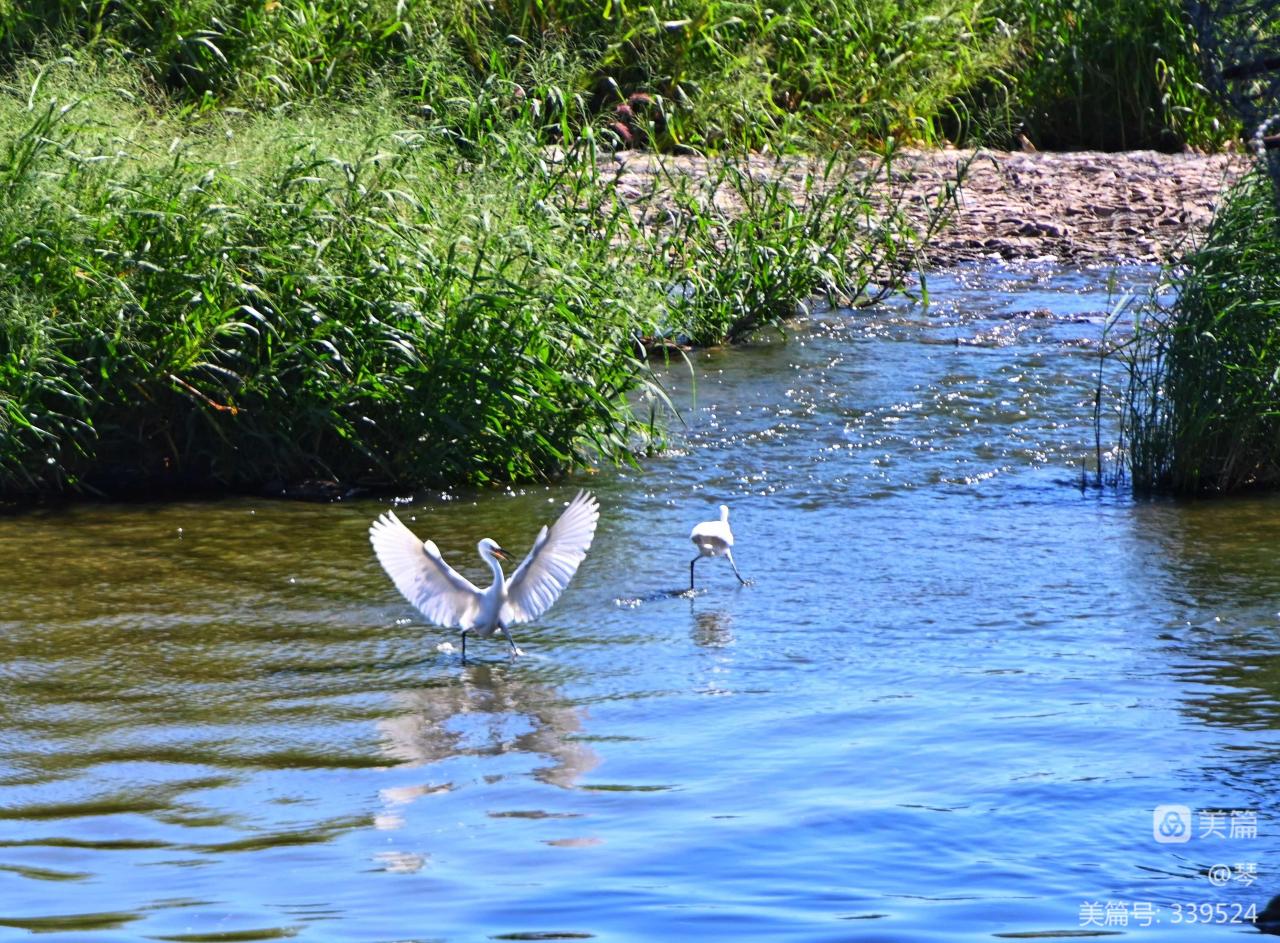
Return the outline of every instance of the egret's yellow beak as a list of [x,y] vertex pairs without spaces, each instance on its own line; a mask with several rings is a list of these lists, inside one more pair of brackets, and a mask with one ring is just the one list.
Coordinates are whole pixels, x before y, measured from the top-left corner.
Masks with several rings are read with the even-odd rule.
[[505,561],[509,561],[510,557],[505,550],[499,547],[493,547],[491,551],[495,557]]

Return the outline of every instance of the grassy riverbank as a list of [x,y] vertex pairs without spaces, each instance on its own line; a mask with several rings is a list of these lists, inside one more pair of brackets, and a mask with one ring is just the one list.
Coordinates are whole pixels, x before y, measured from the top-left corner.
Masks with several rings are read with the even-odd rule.
[[1019,132],[1048,148],[1217,147],[1232,131],[1201,86],[1191,32],[1177,3],[1166,0],[1051,0],[798,1],[779,8],[754,0],[664,0],[650,4],[445,0],[194,0],[180,5],[142,0],[85,5],[75,0],[46,0],[38,5],[0,0],[0,58],[13,62],[61,47],[120,52],[187,108],[268,108],[315,98],[389,88],[397,99],[427,110],[464,142],[536,102],[544,136],[563,137],[591,118],[625,142],[664,146],[777,148],[884,141],[1014,143]]
[[128,70],[68,62],[30,68],[0,101],[0,147],[5,155],[0,216],[0,493],[15,495],[77,490],[112,494],[161,487],[273,488],[313,477],[378,487],[538,478],[584,461],[621,459],[649,447],[664,405],[645,358],[647,345],[669,338],[716,344],[773,323],[816,292],[852,299],[911,269],[915,230],[869,194],[874,174],[847,177],[836,163],[812,169],[807,197],[726,160],[706,178],[666,180],[661,193],[621,201],[588,134],[548,150],[532,107],[460,148],[444,127],[408,115],[385,90],[360,103],[335,101],[241,114],[182,115]]
[[1238,184],[1225,199],[1202,246],[1186,256],[1174,274],[1175,300],[1170,307],[1155,307],[1141,320],[1130,360],[1130,381],[1127,399],[1127,428],[1134,488],[1140,493],[1210,494],[1280,486],[1280,283],[1280,220],[1273,183],[1261,168]]
[[[717,344],[777,323],[815,293],[864,301],[900,283],[926,236],[873,189],[877,169],[855,159],[854,147],[891,155],[893,139],[930,143],[988,133],[996,143],[1022,132],[1051,144],[1215,144],[1214,108],[1195,91],[1184,27],[1165,6],[907,3],[793,4],[783,13],[759,4],[479,4],[454,0],[232,0],[0,3],[0,497],[203,488],[274,489],[309,478],[380,487],[540,478],[595,460],[623,460],[650,448],[668,410],[645,353],[672,340]],[[663,179],[655,193],[619,194],[603,155],[624,145],[719,154],[704,177]],[[752,169],[747,152],[836,154],[789,187]]]

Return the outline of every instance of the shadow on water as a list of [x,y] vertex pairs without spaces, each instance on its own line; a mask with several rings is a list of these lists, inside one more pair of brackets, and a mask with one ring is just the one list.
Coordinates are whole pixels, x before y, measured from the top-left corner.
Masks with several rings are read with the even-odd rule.
[[1242,795],[1241,805],[1266,810],[1280,791],[1280,574],[1274,550],[1280,545],[1280,497],[1264,496],[1205,502],[1150,502],[1135,508],[1136,545],[1154,571],[1162,573],[1166,591],[1163,623],[1152,642],[1184,691],[1179,708],[1186,717],[1208,728],[1238,733],[1237,740],[1208,760],[1205,767],[1224,787]]

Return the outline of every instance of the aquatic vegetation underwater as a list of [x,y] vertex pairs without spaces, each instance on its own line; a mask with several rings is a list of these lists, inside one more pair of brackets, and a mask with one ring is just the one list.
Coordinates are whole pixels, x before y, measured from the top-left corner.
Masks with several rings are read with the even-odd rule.
[[1171,276],[1176,295],[1170,304],[1149,306],[1141,320],[1128,358],[1129,376],[1125,406],[1125,430],[1134,489],[1140,493],[1204,494],[1280,485],[1280,269],[1280,216],[1274,184],[1261,167],[1242,179],[1224,200],[1202,245],[1185,255]]

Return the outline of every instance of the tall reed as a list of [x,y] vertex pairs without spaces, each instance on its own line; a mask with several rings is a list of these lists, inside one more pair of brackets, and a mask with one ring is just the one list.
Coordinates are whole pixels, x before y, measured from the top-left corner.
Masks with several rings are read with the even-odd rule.
[[367,101],[248,114],[166,111],[127,64],[97,69],[74,60],[33,67],[0,98],[0,495],[170,488],[275,488],[313,477],[382,488],[546,477],[576,465],[631,459],[652,443],[667,403],[645,360],[644,340],[674,329],[708,343],[732,339],[788,316],[813,292],[853,293],[875,279],[890,284],[904,272],[881,263],[918,238],[904,214],[881,214],[873,232],[874,179],[849,177],[810,187],[801,199],[735,161],[724,162],[703,187],[734,189],[742,203],[731,215],[691,197],[661,226],[623,197],[607,174],[586,105],[548,81],[540,92],[580,111],[564,124],[583,128],[553,149],[541,144],[547,112],[532,98],[496,122],[493,83],[459,84],[449,115],[408,111],[393,90],[372,89]]
[[1280,222],[1273,183],[1263,170],[1256,170],[1233,188],[1217,214],[1202,246],[1185,256],[1173,274],[1174,302],[1151,307],[1138,326],[1129,361],[1125,430],[1134,489],[1139,493],[1206,494],[1280,485],[1280,268]]
[[[825,161],[767,160],[746,156],[709,162],[704,175],[683,175],[666,170],[658,176],[655,191],[637,205],[642,210],[633,239],[647,246],[667,295],[663,324],[664,334],[701,347],[737,341],[793,316],[798,306],[818,295],[844,306],[867,306],[902,288],[921,268],[919,251],[953,210],[953,190],[943,190],[919,222],[909,219],[902,204],[889,194],[896,153],[891,149],[876,161],[836,153]],[[966,165],[958,163],[956,183],[963,177]]]
[[[558,139],[579,113],[564,100],[578,98],[626,143],[708,150],[743,147],[776,151],[847,142],[982,140],[989,135],[1006,144],[1022,129],[1041,147],[1219,146],[1234,130],[1200,84],[1195,47],[1178,5],[1164,0],[1054,0],[1047,4],[1021,0],[806,0],[780,5],[754,0],[655,0],[645,3],[436,0],[192,0],[179,4],[137,0],[85,4],[80,0],[0,1],[0,66],[56,46],[121,51],[146,67],[152,80],[190,108],[277,107],[319,95],[357,96],[371,85],[386,84],[439,112],[456,112],[458,82],[493,82],[496,121],[511,115],[529,97],[543,105],[544,132]],[[551,55],[572,63],[556,80],[564,98],[539,96],[536,64]]]
[[[646,376],[634,338],[648,288],[610,250],[609,219],[580,213],[573,194],[592,183],[588,161],[574,173],[467,168],[430,134],[388,120],[384,101],[350,110],[232,121],[219,134],[168,124],[120,141],[92,104],[10,100],[0,115],[4,203],[0,211],[0,399],[5,420],[0,441],[0,491],[108,490],[159,483],[253,487],[317,476],[374,484],[526,478],[549,474],[597,451],[614,457],[640,446],[644,430],[625,401]],[[459,173],[470,175],[466,190],[456,188]]]
[[1004,129],[997,137],[1009,141],[1012,132],[1022,132],[1042,149],[1092,148],[1106,150],[1145,149],[1179,150],[1187,146],[1216,149],[1239,134],[1238,125],[1204,87],[1194,32],[1180,4],[1157,0],[1051,0],[1047,3],[1001,0],[992,11],[1009,26],[1019,51],[1017,59],[979,96],[987,123]]

